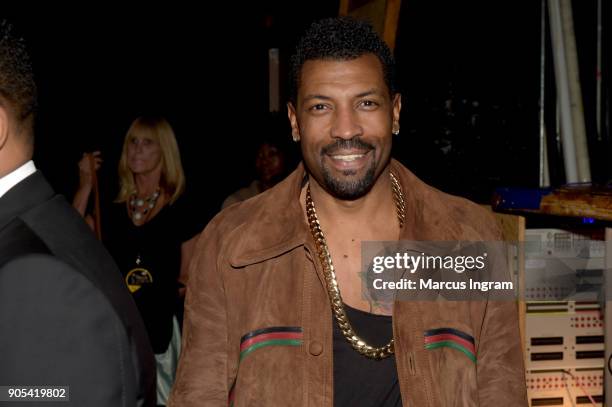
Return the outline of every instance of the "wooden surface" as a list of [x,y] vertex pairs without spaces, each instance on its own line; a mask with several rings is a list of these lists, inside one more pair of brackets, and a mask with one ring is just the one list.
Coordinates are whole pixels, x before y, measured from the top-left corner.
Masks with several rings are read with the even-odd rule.
[[359,19],[363,19],[369,21],[375,29],[388,45],[392,52],[395,47],[396,37],[401,7],[401,0],[340,0],[339,15],[343,16],[347,15]]
[[612,191],[608,190],[582,187],[564,187],[542,198],[539,213],[561,216],[578,217],[587,217],[601,220],[612,221]]
[[396,38],[397,31],[401,6],[401,0],[387,0],[386,5],[386,10],[384,23],[384,27],[383,38],[389,47],[393,52],[395,48]]
[[[513,200],[511,192],[508,197],[504,197],[503,194],[494,196],[494,208],[513,213],[553,215],[558,216],[582,218],[591,218],[604,221],[612,221],[612,188],[587,185],[574,185],[561,187],[541,197],[538,209],[531,209],[516,207],[511,207],[507,209],[508,205],[505,200]],[[530,208],[535,208],[537,203],[535,201]],[[515,199],[519,200],[519,194]]]

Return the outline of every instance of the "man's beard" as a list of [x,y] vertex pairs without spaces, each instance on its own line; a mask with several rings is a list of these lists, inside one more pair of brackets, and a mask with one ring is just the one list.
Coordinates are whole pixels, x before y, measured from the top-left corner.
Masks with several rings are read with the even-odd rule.
[[[367,143],[356,137],[348,140],[342,139],[323,148],[321,152],[321,165],[324,189],[334,197],[345,200],[355,200],[367,194],[374,184],[376,169],[376,163],[373,159],[369,168],[367,168],[365,174],[358,179],[351,179],[347,180],[333,176],[330,168],[324,164],[323,156],[328,155],[333,155],[336,151],[356,148],[374,154],[375,148],[371,144]],[[357,171],[351,170],[347,170],[342,172],[344,176],[351,177],[355,175]]]

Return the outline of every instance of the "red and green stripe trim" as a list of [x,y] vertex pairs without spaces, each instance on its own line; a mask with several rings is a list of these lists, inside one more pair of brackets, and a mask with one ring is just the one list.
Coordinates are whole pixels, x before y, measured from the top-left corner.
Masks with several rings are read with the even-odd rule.
[[240,360],[247,356],[252,352],[263,347],[270,346],[300,346],[303,342],[303,332],[301,327],[271,327],[250,332],[241,338],[240,353]]
[[440,328],[436,329],[430,330],[424,332],[424,347],[429,350],[443,347],[447,347],[455,349],[465,354],[472,362],[476,363],[476,357],[475,342],[472,336],[459,330],[452,328]]
[[[288,327],[273,327],[260,329],[247,333],[241,338],[240,347],[240,362],[251,353],[261,348],[271,346],[301,346],[303,343],[303,329],[300,327]],[[229,391],[228,402],[228,406],[233,407],[234,397],[234,389],[236,380]]]

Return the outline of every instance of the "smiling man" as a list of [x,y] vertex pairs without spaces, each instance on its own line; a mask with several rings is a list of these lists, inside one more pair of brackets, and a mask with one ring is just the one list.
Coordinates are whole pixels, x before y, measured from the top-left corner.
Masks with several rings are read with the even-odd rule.
[[[424,184],[390,156],[393,134],[399,134],[401,98],[394,85],[394,63],[390,51],[368,24],[345,18],[316,21],[301,40],[292,61],[292,96],[288,108],[293,138],[301,146],[303,162],[285,181],[259,196],[227,208],[208,225],[199,241],[187,295],[183,350],[171,402],[173,406],[393,406],[488,406],[501,401],[510,407],[527,405],[516,309],[514,302],[396,302],[390,307],[381,306],[363,297],[361,276],[361,243],[367,241],[426,240],[498,240],[499,234],[492,216],[472,202],[445,194]],[[430,338],[444,338],[437,347],[426,346]]]

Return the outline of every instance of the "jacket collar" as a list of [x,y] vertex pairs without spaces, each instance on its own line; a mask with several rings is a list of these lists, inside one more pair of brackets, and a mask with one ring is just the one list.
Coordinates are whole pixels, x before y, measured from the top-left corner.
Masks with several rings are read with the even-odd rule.
[[263,261],[280,255],[306,243],[310,233],[300,203],[300,194],[306,175],[304,167],[301,162],[296,169],[285,179],[274,187],[243,203],[245,209],[249,214],[246,220],[236,231],[236,237],[230,257],[230,263],[235,267],[241,267]]
[[442,192],[426,184],[404,166],[396,160],[391,160],[391,170],[398,178],[404,194],[406,207],[405,211],[406,221],[400,232],[400,240],[425,241],[437,241],[462,240],[462,228],[460,224],[460,220],[454,212],[455,208],[452,202],[457,198]]
[[36,171],[21,181],[9,190],[0,199],[0,229],[9,222],[9,221],[41,203],[50,199],[54,196],[54,192],[50,185],[49,185],[40,171]]
[[[261,262],[281,255],[300,246],[309,244],[313,241],[300,201],[300,193],[305,181],[306,172],[301,162],[294,172],[273,188],[244,203],[244,210],[249,213],[248,218],[235,231],[233,249],[230,254],[230,263],[235,267],[240,267]],[[400,240],[445,240],[452,239],[460,228],[455,220],[450,217],[445,209],[446,200],[440,199],[444,194],[425,184],[400,163],[392,158],[390,165],[392,172],[398,177],[405,197],[406,219],[400,235]]]

